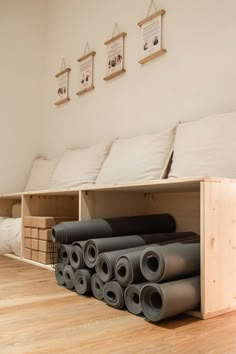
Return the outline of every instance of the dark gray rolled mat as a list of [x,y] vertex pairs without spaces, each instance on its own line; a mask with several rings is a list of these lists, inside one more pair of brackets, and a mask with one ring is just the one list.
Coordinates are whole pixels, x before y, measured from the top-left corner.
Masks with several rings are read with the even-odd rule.
[[149,283],[143,287],[140,294],[142,311],[147,319],[153,322],[157,322],[164,319],[183,313],[187,311],[195,310],[199,306],[200,302],[200,276],[195,276],[195,277],[179,280],[167,283],[160,284],[154,283]]
[[63,264],[64,266],[69,264],[69,258],[71,250],[71,247],[73,246],[65,244],[61,244],[58,251],[58,256],[59,262]]
[[62,264],[63,263],[58,263],[57,265],[56,263],[55,270],[55,275],[58,285],[64,286],[63,285],[65,284],[64,277],[64,268]]
[[87,241],[83,241],[77,242],[79,241],[75,242],[74,242],[71,247],[71,250],[69,258],[69,262],[72,267],[74,270],[81,269],[84,267],[84,263],[83,250]]
[[76,241],[80,241],[97,238],[102,238],[150,233],[174,232],[176,228],[176,222],[172,215],[168,214],[155,214],[151,215],[147,215],[126,217],[103,219],[95,219],[83,221],[73,221],[63,222],[52,227],[52,240],[64,244],[71,244]]
[[63,272],[65,284],[68,289],[70,289],[70,290],[74,288],[74,272],[73,268],[69,265],[66,265],[64,268],[64,272]]
[[142,274],[141,272],[140,265],[140,257],[143,251],[144,250],[140,250],[138,251],[124,254],[119,257],[115,263],[114,268],[114,274],[116,279],[119,283],[123,287],[127,286],[132,283],[136,283],[145,281],[145,279]]
[[140,250],[144,250],[144,249],[149,246],[145,245],[145,246],[136,247],[136,248],[125,249],[108,252],[102,253],[98,256],[95,267],[97,273],[100,278],[103,282],[107,282],[114,278],[114,267],[118,257],[128,252],[130,253],[135,252]]
[[110,281],[104,285],[103,293],[105,302],[110,306],[118,309],[122,309],[124,306],[125,305],[124,300],[124,291],[122,287],[120,286],[118,282],[114,281]]
[[87,294],[91,292],[91,278],[94,272],[94,270],[88,269],[77,269],[74,275],[74,287],[77,293],[81,295],[83,295]]
[[200,271],[200,243],[188,244],[174,243],[167,245],[163,246],[153,245],[151,247],[147,247],[142,253],[140,259],[140,265],[141,271],[145,279],[152,282],[161,282],[165,281],[178,279],[194,275],[198,275]]
[[131,284],[125,289],[124,294],[124,298],[126,306],[129,312],[133,313],[133,314],[137,315],[141,314],[142,310],[140,298],[141,290],[142,289],[144,285],[148,284],[149,283],[141,283],[137,284]]
[[[144,250],[138,250],[140,251],[130,253],[128,252],[120,256],[117,260],[114,266],[114,272],[116,280],[120,283],[121,286],[125,287],[132,283],[139,283],[144,281],[145,279],[141,271],[140,266],[140,257]],[[168,238],[168,243],[175,243],[177,238],[185,236],[183,239],[179,238],[178,242],[189,242],[190,239],[192,243],[193,237],[198,240],[200,237],[190,232],[189,233],[185,233],[179,233],[173,234],[174,239]],[[161,246],[164,243],[160,242]],[[162,238],[159,239],[162,241]],[[158,243],[158,236],[157,241]]]
[[90,268],[94,268],[97,258],[100,253],[129,248],[142,246],[146,244],[161,243],[168,243],[174,240],[183,239],[191,237],[199,237],[195,233],[191,232],[180,232],[176,233],[161,233],[138,235],[134,235],[118,237],[104,238],[96,239],[92,239],[88,240],[84,248],[84,258],[85,264]]
[[102,300],[103,298],[103,294],[104,282],[100,279],[96,273],[92,275],[91,282],[91,289],[94,296],[96,298],[99,300]]

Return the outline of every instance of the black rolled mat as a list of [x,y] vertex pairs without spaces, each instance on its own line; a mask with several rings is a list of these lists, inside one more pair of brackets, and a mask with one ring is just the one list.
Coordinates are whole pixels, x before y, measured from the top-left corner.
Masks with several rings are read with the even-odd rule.
[[114,268],[114,272],[116,280],[117,280],[122,287],[125,287],[132,283],[136,283],[145,281],[145,279],[141,272],[140,265],[140,257],[143,251],[144,250],[140,250],[138,251],[124,254],[119,257],[115,263]]
[[96,273],[92,275],[91,282],[91,289],[94,296],[96,298],[99,300],[102,300],[103,298],[103,294],[104,282],[100,279]]
[[66,265],[64,268],[64,272],[63,272],[65,284],[68,289],[70,290],[74,288],[74,272],[73,268],[69,265]]
[[57,284],[63,286],[65,284],[64,277],[64,268],[62,264],[63,263],[58,263],[57,265],[56,263],[55,270],[55,275],[57,282]]
[[195,310],[199,306],[200,302],[200,276],[189,278],[162,284],[153,283],[149,283],[142,288],[140,297],[141,299],[141,303],[142,311],[147,319],[150,321],[155,322],[183,313],[187,311]]
[[173,243],[173,244],[163,246],[153,245],[151,247],[147,247],[142,253],[140,260],[140,265],[141,271],[145,279],[152,282],[160,282],[177,279],[199,274],[200,270],[200,246],[198,243],[190,244]]
[[97,259],[95,268],[97,273],[99,277],[103,282],[107,282],[111,280],[114,276],[114,267],[116,262],[119,257],[120,256],[128,252],[130,253],[135,252],[140,250],[144,250],[144,249],[149,246],[147,246],[147,245],[134,248],[118,250],[110,252],[101,253],[98,257]]
[[69,260],[71,249],[71,245],[63,244],[61,244],[58,251],[58,256],[59,262],[63,264],[64,266],[69,264]]
[[125,217],[105,219],[95,219],[84,221],[73,221],[63,222],[52,227],[52,240],[64,244],[71,244],[76,241],[80,241],[97,238],[102,238],[150,233],[174,232],[176,228],[176,222],[172,215],[168,214],[157,214],[153,215],[149,215]]
[[87,241],[83,241],[77,242],[79,241],[75,242],[74,242],[71,247],[71,250],[69,258],[69,262],[72,267],[74,270],[81,269],[84,267],[84,263],[83,250]]
[[199,236],[192,232],[180,232],[176,233],[161,233],[138,235],[134,235],[118,237],[103,238],[97,239],[89,239],[86,244],[84,248],[84,258],[85,264],[90,268],[94,268],[97,258],[100,253],[113,251],[116,250],[125,249],[142,246],[148,244],[160,243],[164,243],[175,242],[172,240],[184,239],[196,237],[198,240]]
[[124,293],[123,289],[119,284],[118,282],[114,281],[110,281],[104,285],[103,294],[104,292],[104,299],[105,301],[108,305],[117,309],[122,309],[124,306]]
[[130,312],[136,315],[138,315],[142,313],[142,309],[141,305],[140,296],[142,288],[149,283],[141,283],[139,284],[131,284],[125,289],[124,294],[125,303],[128,310]]
[[87,294],[91,292],[91,278],[94,272],[93,270],[85,269],[79,269],[75,272],[74,277],[74,285],[75,289],[78,294],[83,295]]

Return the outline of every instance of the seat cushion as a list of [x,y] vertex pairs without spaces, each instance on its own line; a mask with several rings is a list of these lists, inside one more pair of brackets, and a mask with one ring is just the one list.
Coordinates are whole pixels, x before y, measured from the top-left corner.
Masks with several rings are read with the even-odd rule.
[[46,190],[51,188],[50,186],[50,182],[53,171],[55,168],[58,161],[57,159],[50,159],[38,158],[34,160],[30,173],[27,184],[25,190],[25,191],[29,191]]
[[122,184],[130,182],[151,180],[155,180],[163,177],[166,166],[169,160],[173,145],[174,135],[174,129],[165,131],[158,134],[154,134],[138,136],[126,138],[119,138],[114,141],[109,155],[104,163],[96,181],[96,184],[102,185],[107,184]]
[[110,148],[110,142],[108,143],[103,143],[91,146],[87,148],[73,149],[69,149],[65,151],[53,173],[51,180],[51,188],[58,188],[75,187],[85,183],[94,183],[96,179],[102,165],[109,152]]
[[174,152],[172,165],[169,177],[183,177],[206,176],[212,176],[232,178],[236,178],[236,167],[235,156],[234,154],[236,150],[236,112],[224,114],[214,115],[195,121],[183,123],[178,125],[174,146]]

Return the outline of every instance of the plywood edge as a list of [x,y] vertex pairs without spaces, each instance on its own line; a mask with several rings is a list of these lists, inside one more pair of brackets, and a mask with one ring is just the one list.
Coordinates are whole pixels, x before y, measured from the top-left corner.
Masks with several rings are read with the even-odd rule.
[[23,192],[19,193],[9,193],[0,195],[0,199],[18,199],[20,200],[22,196]]
[[236,306],[231,306],[233,307],[228,307],[224,309],[218,311],[206,313],[203,313],[203,319],[208,319],[219,316],[223,315],[230,312],[236,311]]

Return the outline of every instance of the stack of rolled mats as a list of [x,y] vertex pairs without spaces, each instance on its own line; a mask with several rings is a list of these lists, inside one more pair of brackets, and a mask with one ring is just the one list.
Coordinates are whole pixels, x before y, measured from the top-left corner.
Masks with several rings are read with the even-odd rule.
[[75,290],[79,295],[92,295],[99,300],[103,300],[109,305],[117,309],[127,308],[129,312],[138,315],[144,314],[147,320],[155,322],[189,311],[198,309],[200,305],[200,254],[199,235],[192,232],[176,232],[176,222],[171,214],[156,214],[150,215],[105,219],[96,219],[85,221],[64,222],[54,226],[52,230],[53,240],[60,243],[59,254],[59,262],[55,268],[55,274],[58,284],[66,287],[71,290]]

